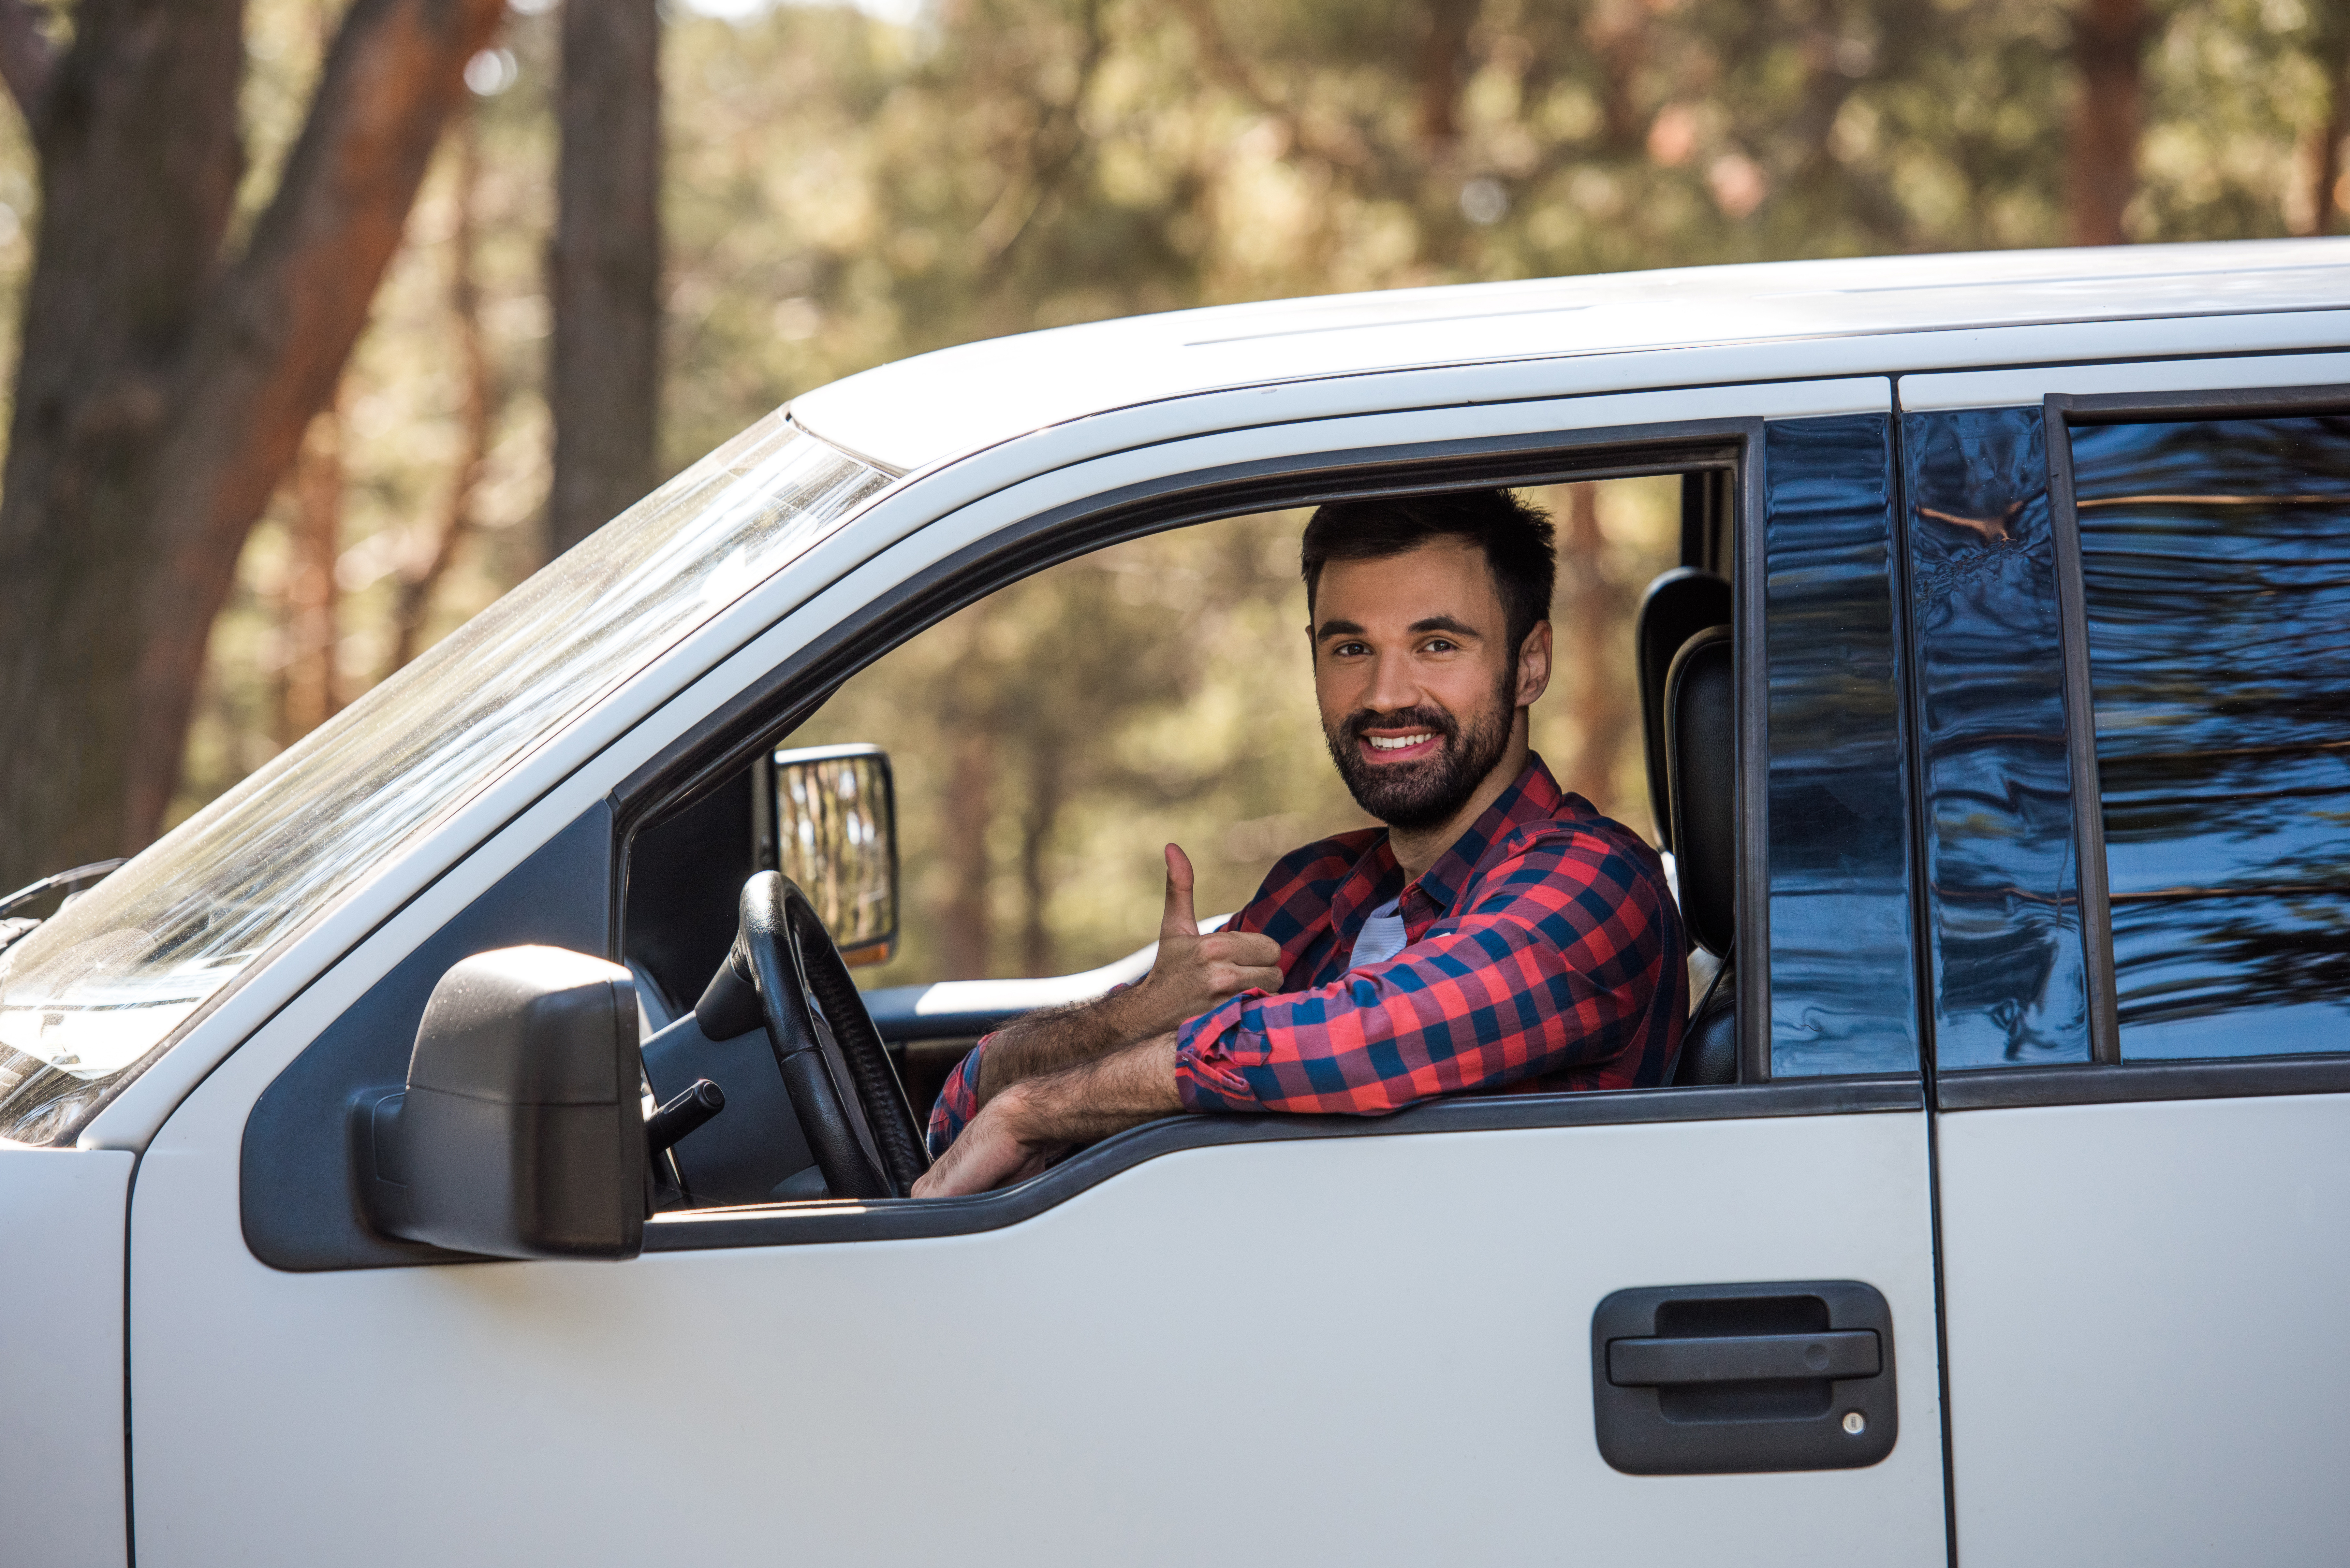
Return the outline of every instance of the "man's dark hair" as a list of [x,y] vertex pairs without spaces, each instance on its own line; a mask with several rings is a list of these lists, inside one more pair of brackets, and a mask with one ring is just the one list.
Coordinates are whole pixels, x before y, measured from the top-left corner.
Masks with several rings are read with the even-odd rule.
[[1514,670],[1517,653],[1534,625],[1549,615],[1555,586],[1554,526],[1543,510],[1499,488],[1404,497],[1383,497],[1324,504],[1315,512],[1303,535],[1300,561],[1311,615],[1322,570],[1329,561],[1377,560],[1401,555],[1438,538],[1461,538],[1482,549],[1503,605],[1510,666]]

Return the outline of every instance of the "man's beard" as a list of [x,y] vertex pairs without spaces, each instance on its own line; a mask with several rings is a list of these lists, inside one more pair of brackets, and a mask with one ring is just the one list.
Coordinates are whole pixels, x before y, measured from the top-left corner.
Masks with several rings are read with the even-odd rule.
[[[1509,699],[1515,683],[1513,671],[1498,687],[1493,701],[1464,728],[1451,713],[1434,707],[1418,706],[1390,712],[1359,710],[1325,733],[1333,760],[1351,794],[1365,812],[1392,827],[1411,831],[1437,826],[1454,817],[1506,753],[1514,725],[1515,708]],[[1378,764],[1366,760],[1362,753],[1362,732],[1372,729],[1426,729],[1442,737],[1442,750],[1435,755],[1409,764]]]

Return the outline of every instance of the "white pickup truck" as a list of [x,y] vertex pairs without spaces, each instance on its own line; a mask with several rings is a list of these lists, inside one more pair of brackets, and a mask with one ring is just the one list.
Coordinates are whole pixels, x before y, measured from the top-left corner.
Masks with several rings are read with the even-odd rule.
[[[689,470],[217,803],[0,949],[0,1563],[15,1565],[904,1563],[2336,1563],[2350,1541],[2350,241],[1794,263],[1225,307],[1063,329],[926,355],[804,396]],[[1651,592],[1638,633],[1653,778],[1692,936],[1727,962],[1666,1088],[1434,1102],[1384,1119],[1178,1116],[1105,1141],[1007,1191],[917,1202],[919,1085],[995,1020],[1115,975],[853,992],[844,964],[894,940],[897,863],[885,757],[776,750],[842,680],[963,604],[1113,541],[1345,495],[1679,474],[1682,560]]]

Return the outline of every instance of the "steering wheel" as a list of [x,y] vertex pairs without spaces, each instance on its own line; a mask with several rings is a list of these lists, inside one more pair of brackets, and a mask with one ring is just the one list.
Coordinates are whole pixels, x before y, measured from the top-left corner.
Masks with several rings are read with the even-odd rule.
[[[831,1197],[846,1199],[902,1198],[929,1166],[924,1147],[899,1081],[836,946],[802,889],[776,871],[752,876],[742,889],[736,940],[694,1010],[710,1039],[730,1038],[764,1023],[795,1113]],[[816,1025],[819,1010],[837,1050],[837,1066]]]

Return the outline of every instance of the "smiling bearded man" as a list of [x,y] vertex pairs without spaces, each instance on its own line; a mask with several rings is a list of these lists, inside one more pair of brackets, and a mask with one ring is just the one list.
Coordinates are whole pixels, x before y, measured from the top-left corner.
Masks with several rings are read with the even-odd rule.
[[1331,755],[1355,799],[1385,827],[1339,834],[1286,855],[1224,929],[1202,936],[1193,917],[1190,861],[1169,844],[1166,906],[1154,966],[1142,981],[1096,1002],[1024,1016],[980,1043],[949,1082],[930,1125],[934,1167],[913,1189],[922,1197],[981,1191],[1037,1173],[1066,1150],[1143,1121],[1188,1111],[1382,1114],[1438,1095],[1652,1086],[1669,1083],[1688,1009],[1683,929],[1657,856],[1635,833],[1561,788],[1528,742],[1528,709],[1547,686],[1551,664],[1552,528],[1543,514],[1500,490],[1327,504],[1307,524],[1302,545],[1317,701]]

